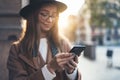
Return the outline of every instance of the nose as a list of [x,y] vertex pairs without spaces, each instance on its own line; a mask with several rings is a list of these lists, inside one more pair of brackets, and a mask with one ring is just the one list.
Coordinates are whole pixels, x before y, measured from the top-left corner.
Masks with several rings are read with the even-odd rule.
[[50,16],[47,20],[47,22],[51,22],[49,23],[53,22],[52,16],[51,18]]

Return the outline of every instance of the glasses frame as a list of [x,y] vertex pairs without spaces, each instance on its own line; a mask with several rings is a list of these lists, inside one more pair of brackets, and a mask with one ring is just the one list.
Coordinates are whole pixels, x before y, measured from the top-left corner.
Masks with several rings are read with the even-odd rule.
[[58,16],[58,14],[53,13],[52,15],[48,14],[50,13],[42,12],[43,11],[39,12],[40,17],[44,20],[46,20],[50,18],[50,19],[55,20],[56,20],[56,19]]

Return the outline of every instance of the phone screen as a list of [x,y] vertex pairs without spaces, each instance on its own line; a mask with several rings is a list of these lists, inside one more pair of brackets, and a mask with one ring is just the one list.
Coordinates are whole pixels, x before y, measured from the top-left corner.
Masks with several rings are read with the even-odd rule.
[[85,46],[81,45],[83,46],[79,45],[76,45],[68,52],[73,53],[79,56],[80,56],[81,52],[84,50],[85,50]]

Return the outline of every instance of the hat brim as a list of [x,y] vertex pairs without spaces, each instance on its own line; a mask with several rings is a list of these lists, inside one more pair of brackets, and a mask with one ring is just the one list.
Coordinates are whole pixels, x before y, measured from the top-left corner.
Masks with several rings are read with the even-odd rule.
[[28,16],[42,5],[49,3],[53,3],[57,6],[59,13],[60,13],[67,9],[67,5],[61,2],[57,1],[41,1],[43,2],[33,3],[35,4],[30,4],[21,9],[19,13],[20,15],[21,16],[25,19],[27,19]]

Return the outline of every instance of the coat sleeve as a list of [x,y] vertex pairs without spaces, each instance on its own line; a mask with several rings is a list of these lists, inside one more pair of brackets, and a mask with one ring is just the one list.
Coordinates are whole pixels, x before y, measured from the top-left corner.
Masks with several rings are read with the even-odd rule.
[[41,69],[40,69],[36,71],[34,71],[34,73],[29,74],[27,73],[25,65],[22,61],[22,59],[21,61],[19,57],[18,56],[18,50],[17,50],[15,45],[12,45],[10,49],[8,58],[7,62],[7,66],[9,73],[9,80],[44,80],[44,79]]
[[[68,40],[62,40],[61,45],[62,43],[61,47],[62,45],[62,52],[69,52],[72,47],[72,46]],[[79,69],[77,69],[78,71],[77,72],[76,79],[74,80],[81,80],[81,74]]]

